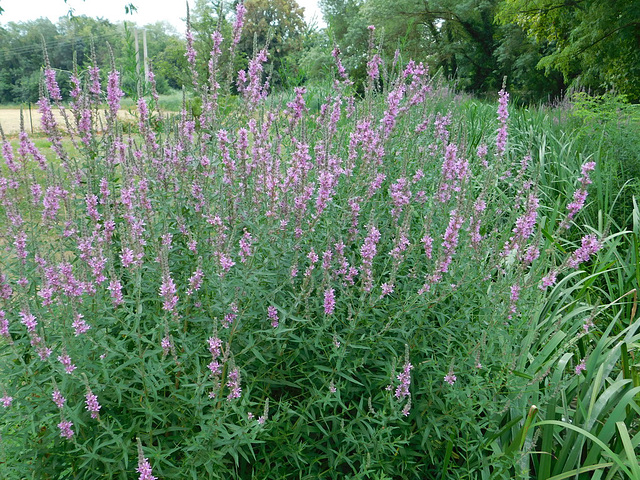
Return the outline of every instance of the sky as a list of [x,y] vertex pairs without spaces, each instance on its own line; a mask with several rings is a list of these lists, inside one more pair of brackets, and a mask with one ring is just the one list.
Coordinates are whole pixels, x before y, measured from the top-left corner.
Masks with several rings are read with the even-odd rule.
[[[67,3],[63,0],[0,0],[0,6],[5,10],[0,17],[0,24],[6,24],[12,21],[25,21],[46,17],[55,23],[59,17],[67,15],[71,7],[74,15],[86,15],[90,17],[102,17],[114,22],[126,20],[134,21],[140,26],[161,21],[167,21],[175,27],[178,33],[182,34],[186,29],[185,23],[186,9],[185,0],[67,0]],[[317,0],[297,0],[299,5],[305,8],[305,20],[310,21],[315,19],[315,23],[320,26],[324,25]],[[129,15],[125,13],[125,6],[132,2],[137,8],[137,12]],[[196,1],[191,0],[190,5],[192,8]]]

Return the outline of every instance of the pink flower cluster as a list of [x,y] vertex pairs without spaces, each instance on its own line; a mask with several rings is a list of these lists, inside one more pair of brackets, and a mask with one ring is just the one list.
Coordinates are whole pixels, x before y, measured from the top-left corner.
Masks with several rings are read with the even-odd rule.
[[496,153],[498,157],[503,156],[506,148],[507,138],[507,123],[509,116],[508,108],[509,93],[503,88],[499,93],[499,97],[498,120],[500,125],[497,131],[496,142]]
[[0,402],[3,406],[4,408],[8,408],[11,406],[14,399],[10,396],[5,393],[1,398],[0,396]]
[[413,366],[410,362],[406,362],[403,368],[403,372],[397,375],[397,379],[400,383],[397,387],[395,391],[395,397],[400,400],[404,399],[406,397],[411,395],[409,390],[411,382],[411,378],[410,373],[413,368]]
[[139,480],[157,480],[157,477],[153,476],[151,466],[147,458],[142,457],[139,460],[136,470],[140,473]]
[[178,296],[176,295],[177,289],[175,283],[170,275],[165,275],[163,278],[162,284],[160,288],[160,294],[163,299],[163,310],[170,312],[174,312],[178,301]]
[[96,395],[89,388],[85,396],[86,409],[91,413],[91,418],[96,419],[98,418],[101,407],[99,403]]
[[371,225],[367,227],[369,232],[360,250],[362,261],[361,271],[363,278],[363,288],[366,292],[370,292],[373,287],[373,271],[372,273],[373,260],[377,252],[377,243],[380,241],[381,235],[378,229],[375,226]]
[[596,164],[595,162],[588,162],[582,165],[581,170],[582,175],[579,180],[581,186],[573,195],[573,201],[567,205],[568,213],[567,217],[563,221],[560,226],[560,229],[564,229],[569,228],[570,223],[575,216],[584,206],[588,194],[587,190],[587,186],[592,183],[588,172],[595,170]]
[[227,397],[228,401],[235,399],[240,398],[242,393],[242,389],[240,385],[241,379],[240,372],[238,368],[234,368],[228,373],[226,386],[228,387],[230,391]]
[[64,368],[65,366],[65,371],[67,374],[71,374],[77,367],[76,365],[72,363],[70,356],[68,354],[64,353],[64,354],[57,357],[58,361],[63,364]]
[[326,315],[333,315],[335,308],[335,290],[332,288],[327,288],[324,293],[324,311]]
[[277,308],[271,305],[267,308],[267,315],[269,319],[270,321],[271,319],[271,325],[273,328],[277,328],[279,324],[279,318]]
[[65,438],[70,439],[74,436],[74,432],[72,429],[73,425],[74,424],[70,421],[63,420],[57,425],[60,430],[60,433],[61,437]]

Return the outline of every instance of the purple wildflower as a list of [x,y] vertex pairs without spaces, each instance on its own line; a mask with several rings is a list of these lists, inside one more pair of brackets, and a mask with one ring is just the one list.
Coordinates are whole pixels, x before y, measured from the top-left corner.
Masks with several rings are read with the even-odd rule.
[[336,45],[332,51],[332,55],[336,64],[339,76],[344,79],[347,79],[348,77],[346,70],[343,65],[340,59],[340,50]]
[[14,398],[10,396],[5,393],[3,397],[0,397],[0,402],[3,406],[4,408],[8,408],[12,405],[13,399]]
[[113,278],[107,288],[110,292],[113,304],[117,307],[123,303],[122,286],[119,280]]
[[178,300],[178,296],[176,295],[177,289],[175,284],[173,280],[170,275],[165,275],[160,289],[160,294],[163,299],[163,310],[171,312],[175,312],[175,310]]
[[324,293],[324,311],[326,315],[332,315],[334,311],[335,307],[335,290],[332,288],[327,288]]
[[172,342],[170,336],[166,336],[161,339],[161,347],[163,351],[163,355],[167,355],[171,349],[172,347]]
[[241,379],[239,369],[234,367],[229,373],[227,379],[227,386],[230,390],[230,391],[227,397],[227,401],[241,397],[242,391],[240,384]]
[[413,368],[412,363],[406,362],[403,368],[403,372],[396,377],[400,382],[395,392],[395,397],[400,400],[401,400],[410,395],[409,389],[411,381],[410,372]]
[[443,235],[443,241],[442,243],[444,256],[439,262],[437,268],[439,273],[446,273],[451,262],[459,241],[459,233],[465,218],[463,218],[455,209],[450,212],[450,221]]
[[403,209],[403,207],[409,204],[412,195],[409,186],[409,181],[405,178],[399,178],[396,182],[391,185],[389,189],[389,194],[392,200],[393,206],[391,213],[393,218],[397,220]]
[[120,107],[120,99],[124,96],[124,92],[120,88],[119,76],[119,72],[115,69],[110,72],[108,79],[107,88],[107,101],[109,108],[110,118],[115,119],[118,111]]
[[588,318],[588,319],[584,321],[583,326],[584,334],[587,334],[591,328],[594,328],[595,326],[591,318]]
[[393,283],[383,283],[381,286],[382,293],[379,298],[381,299],[390,294],[393,293],[395,286]]
[[189,284],[189,288],[187,290],[187,295],[192,295],[196,291],[198,291],[201,287],[204,275],[204,273],[199,266],[196,270],[188,280]]
[[101,94],[100,75],[100,70],[98,66],[94,65],[94,66],[88,68],[90,80],[89,91],[92,95],[98,96]]
[[235,264],[235,262],[227,255],[221,252],[216,252],[216,256],[217,254],[219,261],[221,269],[222,267],[222,272],[219,276],[224,276],[224,274],[230,270]]
[[508,107],[509,94],[503,89],[499,93],[499,98],[498,119],[500,126],[497,131],[496,146],[497,155],[501,156],[505,153],[507,138],[507,121],[509,116]]
[[446,376],[445,374],[444,381],[450,385],[454,385],[457,379],[456,375],[454,374],[452,370],[450,370]]
[[157,480],[157,477],[152,475],[152,469],[150,464],[147,458],[140,456],[138,463],[138,467],[136,469],[139,474],[140,472],[139,480]]
[[35,316],[33,316],[30,312],[22,311],[18,314],[22,317],[21,323],[26,326],[28,332],[33,333],[35,332],[36,327],[38,323]]
[[50,96],[54,101],[58,101],[62,100],[62,99],[59,87],[55,77],[57,76],[54,70],[50,68],[46,68],[44,73],[45,75],[45,83]]
[[567,262],[568,266],[572,268],[577,268],[580,264],[589,260],[592,255],[598,252],[601,247],[600,243],[595,235],[591,234],[583,237],[581,241],[581,247],[575,250]]
[[516,283],[516,284],[512,285],[510,291],[510,305],[509,310],[508,319],[511,319],[516,312],[516,304],[519,298],[521,289],[520,285]]
[[251,247],[253,240],[252,235],[245,229],[242,237],[239,242],[240,249],[239,254],[241,262],[244,263],[248,260],[247,259],[253,255]]
[[222,364],[221,364],[216,360],[211,361],[207,366],[211,372],[212,375],[217,376],[221,375],[222,371]]
[[232,42],[233,47],[239,43],[244,23],[244,17],[247,10],[243,3],[239,2],[236,7],[236,17],[235,21],[233,25]]
[[231,312],[226,313],[222,322],[224,328],[229,328],[237,318],[239,310],[237,304],[233,301],[229,306]]
[[78,367],[74,364],[73,364],[69,355],[65,353],[65,354],[61,355],[57,357],[58,361],[64,365],[67,374],[70,374]]
[[86,400],[86,408],[91,414],[91,418],[97,419],[101,408],[96,395],[89,389],[85,396]]
[[271,321],[271,325],[273,328],[277,328],[279,324],[279,318],[277,309],[273,306],[269,306],[267,309],[267,315],[268,317]]
[[556,281],[557,277],[557,272],[556,270],[552,270],[548,275],[542,278],[541,283],[539,287],[541,290],[545,290],[549,287],[554,285]]
[[573,195],[573,201],[566,206],[569,211],[566,219],[564,219],[560,226],[560,229],[565,229],[569,227],[570,222],[583,207],[585,203],[588,193],[586,187],[592,183],[588,173],[595,169],[596,163],[594,162],[588,162],[582,165],[581,170],[582,175],[579,179],[581,186]]
[[60,430],[60,433],[61,437],[65,438],[70,439],[74,436],[74,431],[70,428],[73,427],[73,423],[70,421],[63,420],[57,425]]
[[52,394],[53,403],[54,402],[58,408],[62,409],[65,403],[66,403],[66,399],[57,388],[56,388]]
[[382,63],[382,59],[379,54],[376,53],[367,63],[367,73],[369,77],[372,81],[376,80],[379,76],[379,68]]
[[[539,200],[534,193],[531,193],[527,199],[526,209],[525,213],[516,220],[515,225],[512,231],[513,233],[508,242],[505,243],[504,250],[502,254],[503,256],[507,256],[514,250],[522,250],[527,239],[532,236],[537,220],[538,213],[537,210],[539,206]],[[528,260],[532,257],[527,254]]]
[[78,336],[87,332],[91,327],[87,324],[85,320],[83,320],[83,315],[81,314],[77,314],[72,326],[74,329],[75,336]]
[[2,336],[10,340],[9,324],[8,320],[6,317],[6,313],[2,310],[0,310],[0,336]]
[[364,290],[367,292],[371,291],[373,284],[372,270],[373,260],[377,252],[377,243],[380,241],[381,235],[375,226],[368,226],[369,233],[364,242],[360,250],[362,261],[362,266],[361,270],[364,278],[363,283]]

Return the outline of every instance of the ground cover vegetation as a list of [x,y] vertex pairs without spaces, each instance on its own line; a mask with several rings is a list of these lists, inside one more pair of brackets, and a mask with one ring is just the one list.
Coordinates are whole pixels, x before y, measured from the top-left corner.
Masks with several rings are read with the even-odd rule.
[[[505,86],[498,86],[497,105],[458,92],[425,64],[385,50],[380,31],[366,26],[364,75],[351,79],[339,47],[332,48],[332,84],[316,89],[300,86],[268,93],[276,70],[269,68],[270,46],[257,44],[254,54],[242,59],[241,32],[248,10],[240,3],[228,25],[219,20],[206,51],[199,48],[197,31],[186,32],[184,63],[193,93],[185,92],[177,115],[160,109],[155,70],[135,97],[136,122],[124,124],[117,114],[125,98],[125,76],[113,58],[102,67],[97,53],[65,77],[45,54],[39,106],[45,138],[35,140],[23,129],[17,138],[2,137],[0,204],[3,252],[0,263],[0,474],[5,478],[390,478],[640,478],[636,451],[640,442],[637,298],[640,213],[635,200],[633,131],[639,118],[621,98],[580,96],[553,109],[516,109]],[[626,144],[624,156],[609,144]],[[60,84],[70,82],[70,102]]]

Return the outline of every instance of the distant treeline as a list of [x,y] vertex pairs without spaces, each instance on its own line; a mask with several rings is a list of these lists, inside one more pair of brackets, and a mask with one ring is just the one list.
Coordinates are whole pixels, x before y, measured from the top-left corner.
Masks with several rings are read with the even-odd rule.
[[[302,10],[294,0],[246,0],[245,26],[233,65],[224,75],[243,69],[256,49],[268,44],[270,68],[266,73],[273,88],[285,88],[330,80],[334,63],[332,53],[338,48],[344,66],[357,87],[362,90],[366,82],[367,57],[376,53],[392,60],[398,50],[404,63],[411,58],[429,65],[431,70],[456,81],[459,88],[478,94],[494,94],[505,80],[511,92],[522,101],[545,101],[560,97],[571,87],[599,91],[614,90],[636,103],[640,98],[640,8],[635,0],[583,0],[559,4],[554,0],[540,0],[533,5],[526,0],[319,0],[329,27],[323,30],[305,23]],[[51,66],[63,73],[58,76],[63,91],[68,95],[68,80],[74,68],[84,69],[94,61],[105,68],[113,61],[122,74],[124,90],[131,96],[137,95],[144,69],[136,63],[135,25],[128,23],[114,24],[106,20],[78,16],[63,17],[55,24],[46,19],[12,23],[0,28],[0,103],[20,103],[37,101],[39,95],[45,43]],[[184,32],[176,32],[168,23],[145,25],[148,57],[161,94],[172,89],[190,88]],[[207,78],[209,53],[213,47],[211,34],[218,29],[228,40],[235,20],[235,3],[206,0],[196,0],[190,15],[200,78]],[[142,55],[142,28],[138,27],[138,49]]]

